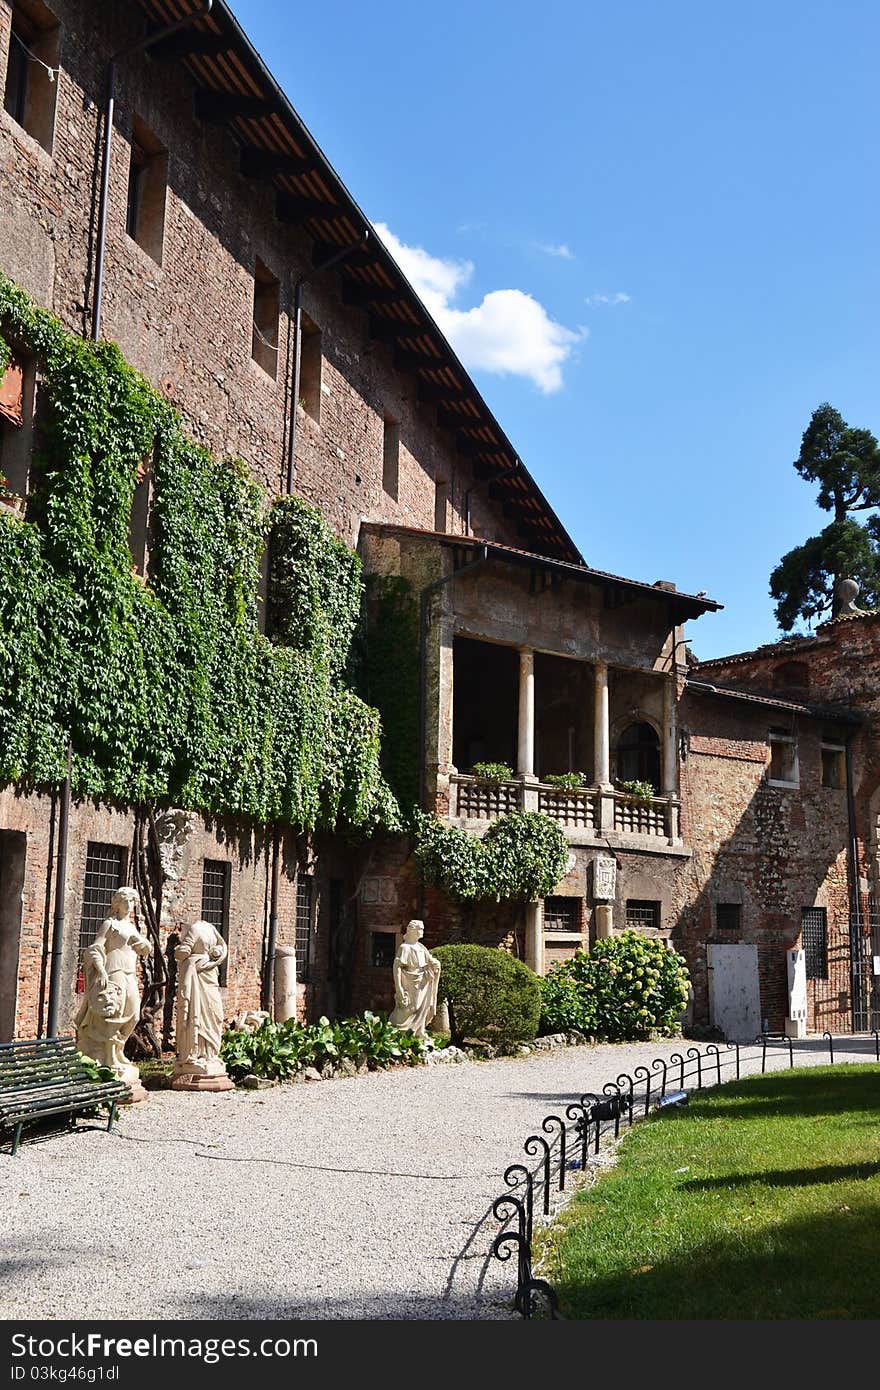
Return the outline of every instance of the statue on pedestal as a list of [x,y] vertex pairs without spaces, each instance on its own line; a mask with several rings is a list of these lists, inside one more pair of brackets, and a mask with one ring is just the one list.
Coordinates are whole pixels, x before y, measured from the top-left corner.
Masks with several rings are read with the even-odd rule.
[[176,1000],[175,1031],[177,1057],[172,1082],[172,1089],[221,1091],[234,1088],[219,1055],[223,1031],[223,1006],[219,983],[219,968],[227,955],[226,942],[213,925],[205,921],[197,921],[184,931],[174,953],[178,968]]
[[423,1038],[427,1037],[427,1025],[432,1021],[437,1008],[438,986],[441,969],[440,961],[420,942],[425,929],[422,920],[414,919],[407,924],[403,941],[398,947],[393,964],[393,974],[395,993],[395,1008],[389,1019],[391,1024],[402,1029],[406,1029]]
[[149,955],[152,949],[150,942],[137,928],[133,917],[140,898],[134,888],[122,887],[113,894],[110,911],[94,940],[84,951],[85,992],[75,1023],[79,1050],[132,1086],[135,1100],[145,1095],[140,1086],[138,1068],[124,1057],[124,1047],[138,1020],[141,1002],[137,976],[137,957]]

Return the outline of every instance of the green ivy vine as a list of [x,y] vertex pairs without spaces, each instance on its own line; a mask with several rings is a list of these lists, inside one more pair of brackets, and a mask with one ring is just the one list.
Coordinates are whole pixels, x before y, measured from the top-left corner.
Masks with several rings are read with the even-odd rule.
[[[0,781],[55,785],[63,778],[68,738],[73,746],[72,786],[78,794],[120,800],[164,799],[217,814],[243,814],[262,822],[280,820],[304,829],[338,825],[397,828],[400,813],[380,770],[380,715],[353,692],[343,674],[364,586],[359,561],[330,531],[319,512],[296,497],[272,505],[241,460],[218,461],[186,436],[181,418],[110,343],[93,344],[71,334],[0,274],[0,376],[8,363],[10,343],[34,356],[40,365],[45,408],[34,472],[40,481],[25,520],[0,514]],[[128,538],[135,487],[145,460],[153,461],[152,537],[148,583],[133,573]],[[260,632],[256,615],[260,562],[267,537],[271,537],[270,638]]]
[[409,580],[399,576],[373,575],[365,576],[365,600],[354,665],[359,694],[379,711],[383,729],[382,765],[384,773],[401,807],[415,807],[419,798],[419,709],[420,687],[419,605]]
[[424,880],[464,900],[484,899],[533,901],[550,895],[565,874],[569,855],[569,846],[563,831],[555,821],[538,812],[517,812],[501,817],[492,823],[481,839],[458,827],[445,824],[436,817],[417,811],[415,818],[415,856]]

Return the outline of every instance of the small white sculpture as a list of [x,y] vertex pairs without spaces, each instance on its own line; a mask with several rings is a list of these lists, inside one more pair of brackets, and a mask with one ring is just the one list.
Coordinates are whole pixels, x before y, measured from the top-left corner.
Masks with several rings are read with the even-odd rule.
[[855,603],[860,591],[860,587],[856,580],[845,578],[838,582],[836,590],[838,605],[837,617],[863,615],[866,610],[858,608]]
[[137,928],[133,915],[140,899],[135,889],[123,886],[113,894],[109,916],[84,954],[85,993],[75,1021],[78,1049],[98,1063],[113,1070],[119,1079],[131,1085],[136,1099],[141,1096],[138,1068],[124,1057],[124,1046],[138,1021],[141,1002],[137,979],[137,956],[147,956],[153,947]]
[[441,969],[440,961],[420,943],[424,930],[424,922],[415,918],[407,924],[403,941],[398,947],[393,964],[393,974],[396,1006],[390,1017],[391,1024],[402,1029],[406,1029],[423,1038],[427,1036],[427,1026],[433,1018],[437,1009],[438,987]]
[[196,829],[196,817],[190,812],[178,809],[170,809],[157,815],[155,821],[163,879],[168,882],[177,882],[179,876],[178,869],[184,847]]
[[176,999],[175,1034],[177,1055],[172,1082],[173,1089],[224,1090],[233,1088],[219,1055],[223,1029],[223,1006],[219,983],[219,967],[226,958],[228,948],[223,938],[213,925],[205,921],[197,921],[185,930],[174,953],[178,968]]

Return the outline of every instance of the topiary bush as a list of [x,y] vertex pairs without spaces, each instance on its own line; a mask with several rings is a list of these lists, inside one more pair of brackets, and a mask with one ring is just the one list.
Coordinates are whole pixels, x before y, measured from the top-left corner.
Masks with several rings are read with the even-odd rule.
[[579,950],[571,960],[553,966],[541,982],[542,1000],[541,1031],[546,1032],[575,1029],[608,1041],[644,1039],[652,1032],[668,1035],[678,1032],[678,1018],[687,1003],[689,979],[685,958],[660,941],[631,930],[597,941],[587,954]]
[[484,1040],[501,1050],[535,1038],[541,1010],[541,992],[539,978],[529,968],[502,949],[469,943],[460,943],[438,947],[434,953],[441,962],[440,995],[448,1000],[452,1043],[458,1045],[468,1039]]

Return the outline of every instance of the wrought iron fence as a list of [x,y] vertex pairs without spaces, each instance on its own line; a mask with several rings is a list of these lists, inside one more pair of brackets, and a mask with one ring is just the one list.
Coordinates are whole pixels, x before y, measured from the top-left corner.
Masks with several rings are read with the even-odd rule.
[[[550,1318],[558,1317],[558,1300],[552,1286],[533,1272],[533,1242],[536,1202],[546,1219],[550,1218],[554,1192],[564,1194],[569,1176],[586,1170],[610,1132],[618,1139],[623,1122],[630,1128],[639,1113],[646,1118],[653,1104],[657,1107],[685,1102],[689,1091],[722,1084],[724,1068],[731,1068],[731,1079],[741,1079],[744,1064],[760,1061],[760,1075],[767,1071],[768,1055],[787,1053],[788,1069],[795,1069],[797,1057],[809,1056],[813,1061],[827,1049],[829,1064],[835,1064],[835,1038],[827,1031],[820,1038],[796,1040],[781,1034],[761,1034],[753,1043],[707,1044],[702,1052],[696,1045],[643,1065],[604,1084],[601,1094],[585,1093],[567,1106],[563,1115],[551,1113],[542,1120],[541,1133],[529,1135],[522,1146],[527,1157],[539,1159],[533,1167],[514,1162],[504,1171],[503,1180],[508,1190],[496,1199],[491,1210],[503,1228],[492,1244],[492,1255],[505,1262],[516,1256],[517,1278],[514,1306],[525,1320],[543,1309]],[[880,1064],[880,1032],[876,1028],[863,1038],[839,1037],[838,1052],[861,1053],[856,1043],[864,1043],[864,1051]]]

